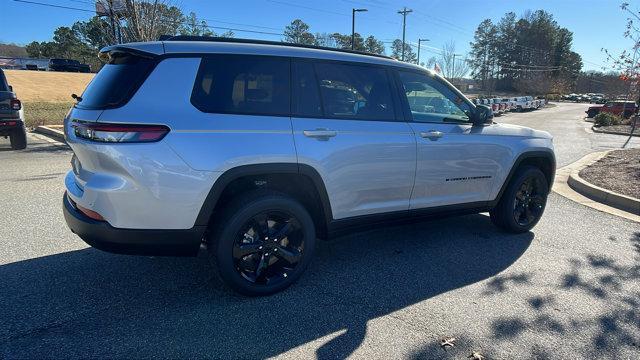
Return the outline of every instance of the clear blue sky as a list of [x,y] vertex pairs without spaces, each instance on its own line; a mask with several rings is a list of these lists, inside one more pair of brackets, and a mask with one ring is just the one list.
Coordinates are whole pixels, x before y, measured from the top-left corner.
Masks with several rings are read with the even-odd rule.
[[[351,8],[368,8],[369,12],[356,14],[356,30],[365,36],[371,34],[384,41],[391,41],[402,36],[401,16],[395,12],[405,6],[415,11],[407,17],[407,40],[415,42],[418,37],[432,40],[426,45],[439,50],[446,42],[455,41],[458,53],[467,53],[476,26],[485,18],[497,20],[508,10],[520,15],[529,10],[543,9],[552,13],[560,25],[567,28],[574,33],[574,50],[583,56],[585,70],[598,69],[607,63],[601,48],[606,48],[616,53],[631,46],[629,40],[623,38],[626,15],[619,7],[619,0],[529,0],[525,1],[507,0],[331,0],[316,1],[303,0],[177,0],[173,2],[186,12],[195,11],[200,18],[209,19],[208,25],[260,31],[281,33],[284,27],[294,19],[299,18],[309,24],[312,32],[332,32],[351,33]],[[69,26],[75,21],[88,19],[92,13],[22,3],[11,0],[0,0],[0,42],[10,42],[24,44],[29,42],[50,40],[53,32],[58,26]],[[91,0],[29,0],[89,10],[93,8]],[[236,31],[236,36],[241,37],[280,40],[279,36]],[[423,48],[422,59],[433,54]],[[640,5],[635,1],[630,1],[632,7]]]

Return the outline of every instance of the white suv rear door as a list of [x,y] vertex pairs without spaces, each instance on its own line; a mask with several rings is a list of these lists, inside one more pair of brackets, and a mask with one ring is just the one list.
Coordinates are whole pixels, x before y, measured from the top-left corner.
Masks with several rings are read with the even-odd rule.
[[293,62],[292,109],[292,120],[298,163],[310,165],[318,171],[324,182],[330,202],[334,219],[388,212],[407,211],[414,180],[416,160],[416,141],[410,126],[403,121],[397,93],[386,68],[372,65],[325,61],[298,60]]

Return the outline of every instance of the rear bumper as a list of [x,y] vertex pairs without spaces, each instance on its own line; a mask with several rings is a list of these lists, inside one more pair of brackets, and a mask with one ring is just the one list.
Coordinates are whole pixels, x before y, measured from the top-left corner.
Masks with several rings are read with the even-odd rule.
[[4,135],[7,134],[11,133],[13,130],[18,129],[24,127],[24,125],[20,119],[20,118],[13,119],[9,118],[4,118],[0,117],[0,134]]
[[101,250],[114,253],[155,256],[193,256],[197,255],[206,227],[202,226],[195,226],[191,229],[177,230],[163,230],[129,229],[114,228],[106,222],[93,220],[76,209],[65,192],[63,199],[63,209],[65,220],[69,228],[84,241],[91,246]]

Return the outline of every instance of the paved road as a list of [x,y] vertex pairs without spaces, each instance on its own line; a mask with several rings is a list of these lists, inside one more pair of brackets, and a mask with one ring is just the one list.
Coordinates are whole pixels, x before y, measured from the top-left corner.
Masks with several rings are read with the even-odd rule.
[[[516,236],[504,234],[492,226],[486,215],[475,215],[357,233],[320,244],[317,258],[298,284],[282,293],[266,298],[242,298],[227,291],[210,273],[211,269],[205,258],[161,258],[112,255],[91,249],[67,230],[61,215],[62,175],[69,167],[70,151],[31,135],[28,151],[9,152],[7,143],[0,139],[0,358],[165,357],[260,358],[264,357],[377,358],[465,358],[474,350],[490,358],[514,359],[543,358],[640,358],[640,225],[587,208],[552,193],[546,214],[532,233]],[[565,104],[528,114],[511,114],[497,120],[548,129],[556,136],[559,165],[565,165],[590,152],[622,145],[623,138],[586,132],[581,118],[585,105]],[[456,346],[445,352],[438,344],[442,336],[456,337]]]

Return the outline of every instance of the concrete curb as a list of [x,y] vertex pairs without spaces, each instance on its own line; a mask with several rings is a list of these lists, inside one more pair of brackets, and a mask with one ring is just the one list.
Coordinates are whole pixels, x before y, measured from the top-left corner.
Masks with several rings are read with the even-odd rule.
[[[637,212],[633,213],[601,202],[597,196],[589,197],[590,194],[587,189],[585,193],[580,192],[582,189],[591,188],[595,186],[583,180],[575,189],[570,184],[570,179],[574,173],[578,174],[583,168],[592,164],[608,154],[610,152],[615,150],[608,151],[588,154],[579,160],[571,164],[557,170],[553,187],[553,191],[562,196],[578,203],[582,205],[590,207],[599,211],[617,216],[640,223],[640,216]],[[574,186],[577,182],[571,179]],[[611,192],[607,190],[599,188],[603,191]],[[587,185],[582,187],[583,183]],[[600,199],[604,198],[600,195]],[[621,196],[623,195],[615,194]]]
[[[600,130],[597,127],[593,126],[591,128],[593,132],[598,133],[611,134],[618,135],[629,136],[630,134],[628,133],[612,131]],[[640,134],[635,134],[635,133],[630,136],[639,137],[640,137]]]
[[64,134],[62,131],[45,126],[39,126],[35,128],[34,132],[42,134],[53,138],[58,141],[65,143],[66,143],[64,136]]
[[640,200],[625,195],[619,194],[592,184],[588,182],[579,176],[579,172],[584,168],[594,163],[604,157],[609,152],[606,152],[595,160],[579,169],[573,170],[568,179],[568,185],[577,192],[585,196],[594,200],[631,213],[636,215],[640,215]]

